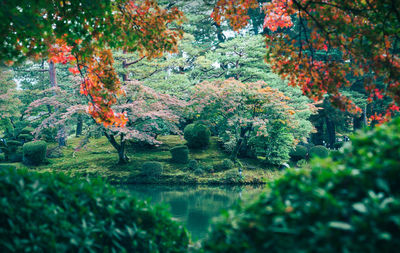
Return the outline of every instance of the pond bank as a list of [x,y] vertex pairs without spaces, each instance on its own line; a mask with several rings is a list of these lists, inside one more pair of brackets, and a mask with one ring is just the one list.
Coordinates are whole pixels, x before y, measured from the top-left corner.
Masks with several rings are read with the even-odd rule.
[[[61,172],[76,177],[88,177],[93,178],[100,177],[112,184],[146,184],[169,185],[260,185],[277,177],[281,174],[281,171],[271,168],[265,168],[261,160],[253,159],[239,159],[242,166],[242,174],[239,175],[237,165],[225,171],[196,173],[188,168],[188,164],[183,164],[173,163],[171,160],[170,148],[185,143],[179,136],[162,136],[158,139],[164,143],[157,147],[145,147],[130,146],[127,150],[127,154],[130,158],[129,164],[117,165],[118,157],[113,148],[104,137],[96,139],[90,139],[86,146],[78,148],[83,138],[69,138],[67,146],[63,148],[56,157],[50,158],[48,164],[34,167],[27,167],[20,163],[15,163],[16,167],[21,168],[27,168],[39,172]],[[211,167],[228,158],[228,155],[220,150],[217,143],[217,139],[213,137],[208,148],[203,150],[190,150],[189,159],[197,161],[200,166],[207,167]],[[160,176],[154,177],[144,176],[141,170],[143,163],[148,161],[153,161],[161,163],[163,167],[163,171]],[[52,143],[48,147],[52,148]]]

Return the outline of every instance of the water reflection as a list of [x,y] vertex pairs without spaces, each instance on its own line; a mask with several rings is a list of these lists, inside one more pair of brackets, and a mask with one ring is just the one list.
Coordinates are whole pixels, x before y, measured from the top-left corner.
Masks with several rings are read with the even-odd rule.
[[132,194],[140,199],[151,199],[151,203],[164,203],[169,205],[172,216],[176,219],[183,223],[191,234],[193,240],[201,239],[205,237],[211,222],[212,218],[217,217],[223,209],[227,209],[233,204],[240,199],[245,201],[260,192],[263,188],[252,186],[204,186],[169,186],[147,185],[129,185],[122,188],[128,191]]

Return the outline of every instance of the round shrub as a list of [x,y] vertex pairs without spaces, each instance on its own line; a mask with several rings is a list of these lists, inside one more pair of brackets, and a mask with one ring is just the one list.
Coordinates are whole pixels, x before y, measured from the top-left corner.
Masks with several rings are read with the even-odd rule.
[[326,158],[329,154],[329,150],[325,147],[321,145],[317,145],[317,146],[312,147],[309,152],[310,156],[311,157],[315,157]]
[[211,134],[210,129],[206,126],[202,124],[190,124],[185,127],[184,132],[184,137],[187,142],[187,145],[191,148],[203,148],[208,146],[210,142],[210,138]]
[[224,171],[232,169],[234,167],[234,163],[229,159],[224,159],[221,163],[214,165],[214,171],[218,172],[220,171]]
[[198,168],[194,170],[194,174],[200,176],[198,175],[203,175],[204,173],[204,171],[200,168]]
[[189,158],[189,151],[188,147],[184,145],[179,145],[181,146],[176,146],[170,149],[170,150],[172,157],[172,161],[176,163],[187,163]]
[[190,160],[188,164],[188,168],[189,170],[193,170],[193,171],[197,169],[198,167],[199,169],[199,165],[197,161],[193,159],[191,160]]
[[38,165],[44,162],[46,158],[47,144],[45,141],[32,141],[34,142],[29,142],[24,144],[23,147],[23,160],[24,164],[31,165]]
[[143,163],[142,168],[142,174],[152,177],[157,177],[161,175],[163,170],[163,165],[159,162],[150,161],[148,162]]
[[396,252],[400,245],[400,158],[400,117],[386,125],[361,133],[352,139],[352,144],[340,151],[341,158],[336,162],[329,157],[323,160],[311,160],[311,169],[290,170],[280,178],[269,183],[266,191],[250,204],[235,207],[232,211],[226,213],[214,227],[209,237],[202,245],[205,252],[378,252]]
[[42,173],[34,173],[21,170],[7,169],[0,171],[0,195],[2,199],[0,203],[0,247],[3,252],[146,252],[187,252],[188,238],[186,232],[179,224],[172,220],[165,207],[150,205],[108,185],[99,180],[79,180],[58,174]]
[[294,148],[296,149],[292,149],[289,154],[291,159],[294,161],[297,161],[308,158],[307,157],[307,153],[308,153],[307,147],[306,147],[302,145],[298,145]]

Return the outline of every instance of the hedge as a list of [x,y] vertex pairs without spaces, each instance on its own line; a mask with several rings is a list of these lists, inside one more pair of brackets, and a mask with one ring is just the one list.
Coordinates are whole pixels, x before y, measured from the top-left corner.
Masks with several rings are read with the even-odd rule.
[[107,185],[99,180],[78,180],[60,174],[36,173],[8,168],[0,170],[0,240],[0,247],[3,252],[143,252],[187,252],[188,240],[187,232],[179,224],[172,220],[165,207],[153,206],[138,200],[124,192]]
[[323,159],[318,158],[311,160],[310,169],[292,169],[279,179],[268,184],[267,190],[252,203],[245,206],[238,205],[232,211],[226,212],[219,222],[215,225],[209,237],[203,244],[203,251],[208,252],[361,252],[397,252],[400,245],[400,117],[390,123],[362,133],[352,138],[352,144],[346,146],[336,154],[340,159],[327,158]]

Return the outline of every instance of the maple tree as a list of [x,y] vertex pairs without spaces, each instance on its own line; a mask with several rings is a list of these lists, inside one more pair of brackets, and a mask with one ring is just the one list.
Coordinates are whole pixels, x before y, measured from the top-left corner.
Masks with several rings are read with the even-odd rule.
[[[297,116],[305,110],[298,110],[292,107],[288,103],[290,99],[281,92],[268,86],[266,82],[260,81],[252,83],[243,83],[232,78],[221,81],[206,81],[196,85],[192,100],[194,111],[194,117],[198,120],[206,120],[211,126],[215,127],[218,134],[223,141],[225,149],[231,153],[231,159],[235,160],[240,153],[246,155],[250,154],[264,156],[270,164],[279,165],[283,162],[287,161],[290,148],[298,142],[305,140],[311,130],[305,133],[296,129],[300,126],[301,120]],[[313,106],[310,103],[308,111],[312,111]],[[309,114],[306,113],[303,117],[308,118]]]
[[[265,37],[268,50],[266,58],[275,72],[288,79],[291,86],[301,86],[304,94],[316,100],[322,99],[324,95],[328,95],[332,104],[343,110],[347,109],[354,113],[362,111],[353,102],[341,92],[343,87],[348,87],[352,85],[350,76],[362,79],[366,91],[371,95],[371,99],[376,98],[390,97],[392,102],[386,111],[385,115],[376,115],[380,123],[388,119],[399,109],[400,97],[400,62],[398,46],[399,40],[398,28],[400,27],[400,3],[395,0],[363,0],[347,1],[343,0],[325,1],[297,0],[273,0],[264,4],[263,8],[266,15],[264,21]],[[220,0],[214,9],[213,18],[220,23],[226,18],[236,31],[245,26],[249,18],[247,14],[250,8],[258,7],[257,0]],[[383,88],[376,87],[379,82],[384,82]]]
[[[23,60],[27,57],[38,58],[48,56],[50,62],[74,65],[70,70],[73,74],[81,74],[84,78],[81,87],[81,92],[89,97],[90,101],[88,111],[97,122],[101,122],[105,126],[123,126],[127,121],[125,115],[116,113],[111,109],[111,105],[115,103],[117,95],[123,95],[119,79],[112,65],[113,61],[111,49],[119,49],[129,52],[138,52],[149,59],[160,56],[165,52],[175,52],[178,39],[182,36],[182,32],[175,27],[183,21],[183,13],[176,8],[162,9],[155,0],[133,1],[108,1],[100,3],[83,3],[77,0],[55,2],[47,0],[33,2],[26,1],[8,3],[2,10],[4,18],[9,16],[10,20],[1,26],[1,31],[10,35],[0,41],[3,46],[0,53],[2,62],[9,64]],[[20,19],[31,22],[28,24],[20,21]]]

